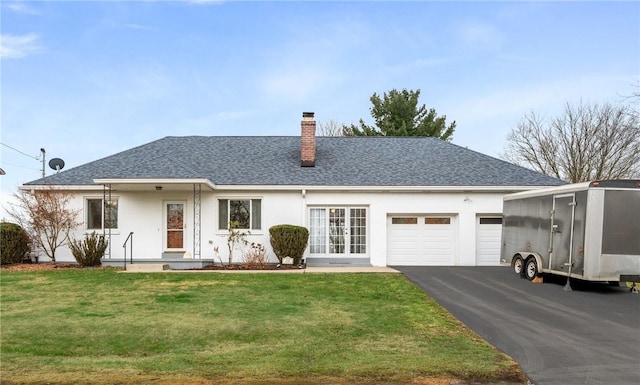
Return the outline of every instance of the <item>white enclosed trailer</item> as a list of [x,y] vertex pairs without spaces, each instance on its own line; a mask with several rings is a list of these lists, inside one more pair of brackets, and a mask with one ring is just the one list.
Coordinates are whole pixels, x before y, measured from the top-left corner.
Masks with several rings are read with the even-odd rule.
[[542,273],[554,274],[591,281],[605,281],[614,282],[625,281],[640,282],[640,180],[608,180],[573,184],[506,195],[504,199],[501,262],[511,264],[515,272],[531,280]]

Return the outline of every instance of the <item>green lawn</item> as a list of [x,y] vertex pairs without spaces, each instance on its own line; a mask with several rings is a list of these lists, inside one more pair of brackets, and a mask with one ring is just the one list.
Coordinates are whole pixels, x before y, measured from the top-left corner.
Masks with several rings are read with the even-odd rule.
[[518,365],[471,332],[401,275],[381,274],[337,274],[333,275],[177,273],[126,274],[100,269],[72,269],[59,271],[14,272],[2,271],[0,277],[1,383],[121,383],[262,384],[433,383],[434,379],[491,382],[524,379]]

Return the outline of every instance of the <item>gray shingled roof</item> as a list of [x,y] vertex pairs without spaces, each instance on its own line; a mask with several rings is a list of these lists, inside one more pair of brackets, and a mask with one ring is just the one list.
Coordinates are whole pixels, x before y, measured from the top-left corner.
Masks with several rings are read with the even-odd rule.
[[317,137],[316,167],[300,167],[300,137],[214,137],[189,136],[185,137],[168,137],[31,182],[26,184],[83,185],[94,184],[93,179],[166,178],[205,178],[217,185],[296,185],[319,186],[531,186],[562,185],[562,181],[435,138],[383,137]]

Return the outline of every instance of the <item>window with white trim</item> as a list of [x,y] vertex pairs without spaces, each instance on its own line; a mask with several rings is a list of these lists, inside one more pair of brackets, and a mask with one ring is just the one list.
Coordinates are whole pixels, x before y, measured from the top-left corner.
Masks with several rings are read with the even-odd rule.
[[261,230],[261,199],[219,199],[219,230],[227,230],[230,222],[238,222],[238,229],[249,230]]
[[88,198],[86,201],[86,214],[85,221],[87,230],[118,229],[118,199],[105,200],[101,198]]

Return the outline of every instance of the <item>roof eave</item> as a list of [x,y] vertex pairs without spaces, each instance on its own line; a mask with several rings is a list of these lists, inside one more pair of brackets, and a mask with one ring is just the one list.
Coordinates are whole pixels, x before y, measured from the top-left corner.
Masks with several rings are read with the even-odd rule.
[[83,191],[94,191],[103,190],[104,187],[101,185],[82,185],[74,184],[70,185],[38,184],[23,184],[17,188],[22,191],[48,190]]
[[342,185],[331,186],[325,185],[216,185],[216,190],[234,190],[238,191],[243,190],[300,191],[300,190],[311,191],[343,191],[366,192],[515,192],[532,190],[551,187],[547,185],[523,186],[364,186]]
[[111,178],[102,178],[98,179],[93,179],[94,183],[104,186],[124,186],[143,185],[164,186],[187,185],[204,185],[213,191],[217,187],[210,180],[202,178],[182,178],[178,179],[174,178],[148,178],[150,179],[142,178],[133,179]]

